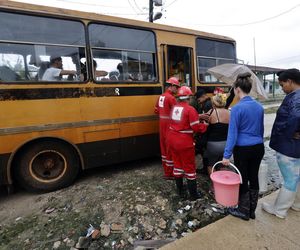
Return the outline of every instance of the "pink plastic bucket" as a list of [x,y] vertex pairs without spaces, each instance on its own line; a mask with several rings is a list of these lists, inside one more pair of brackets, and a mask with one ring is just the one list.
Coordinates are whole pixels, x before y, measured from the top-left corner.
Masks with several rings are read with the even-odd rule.
[[220,160],[219,162],[215,163],[212,169],[212,174],[210,175],[211,181],[212,179],[215,195],[216,202],[224,206],[228,207],[235,206],[238,204],[239,192],[239,187],[242,182],[242,178],[240,173],[238,169],[232,164],[230,162],[230,166],[234,168],[238,173],[238,174],[235,173],[231,171],[224,170],[216,171],[214,173],[214,169],[217,164],[222,163]]

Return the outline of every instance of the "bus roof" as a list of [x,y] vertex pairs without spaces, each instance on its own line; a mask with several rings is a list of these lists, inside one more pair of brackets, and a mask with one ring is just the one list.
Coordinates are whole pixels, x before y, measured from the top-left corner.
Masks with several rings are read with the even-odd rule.
[[58,8],[46,6],[29,4],[27,3],[17,2],[6,0],[0,0],[1,5],[0,9],[14,10],[27,11],[44,14],[49,16],[66,17],[73,19],[83,19],[91,21],[101,21],[109,23],[113,23],[131,26],[135,26],[142,27],[155,30],[159,30],[178,33],[189,34],[204,37],[210,38],[230,41],[235,42],[232,38],[226,36],[218,35],[211,33],[199,31],[191,29],[184,28],[166,25],[148,22],[111,16],[93,13],[74,10]]

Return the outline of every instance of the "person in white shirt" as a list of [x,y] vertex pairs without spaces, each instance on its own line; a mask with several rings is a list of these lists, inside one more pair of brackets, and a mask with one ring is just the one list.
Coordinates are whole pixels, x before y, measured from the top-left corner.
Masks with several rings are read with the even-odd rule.
[[63,70],[63,66],[62,59],[61,57],[51,57],[50,60],[50,68],[47,69],[43,75],[42,80],[45,81],[60,81],[63,75],[75,76],[76,75],[76,71],[70,70]]

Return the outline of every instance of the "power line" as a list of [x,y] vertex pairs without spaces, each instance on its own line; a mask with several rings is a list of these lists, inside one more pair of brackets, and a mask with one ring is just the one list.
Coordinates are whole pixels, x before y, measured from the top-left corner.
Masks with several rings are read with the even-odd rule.
[[108,8],[115,8],[126,9],[129,7],[125,6],[113,6],[98,4],[95,3],[95,4],[84,2],[85,3],[81,2],[72,0],[57,0],[55,1],[62,2],[72,3],[76,4],[90,6],[94,6],[94,7],[96,6]]
[[[298,4],[293,7],[289,9],[274,16],[270,17],[260,20],[247,23],[239,24],[202,24],[188,23],[182,20],[177,19],[173,18],[170,19],[178,21],[187,25],[200,26],[198,25],[205,26],[222,27],[227,27],[240,26],[244,26],[257,24],[271,20],[279,17],[288,13],[292,11],[300,6],[300,4]],[[174,2],[173,0],[172,4]]]
[[164,8],[166,8],[170,6],[176,2],[178,0],[175,0],[173,1]]
[[114,16],[123,15],[130,15],[128,16],[133,15],[133,16],[140,15],[148,15],[148,13],[102,13],[100,14],[107,15],[116,15]]
[[271,20],[279,17],[288,13],[292,11],[300,6],[300,4],[298,4],[293,7],[289,9],[274,16],[270,17],[260,20],[247,23],[237,24],[226,24],[222,25],[212,24],[197,24],[195,25],[212,26],[222,27],[231,26],[245,26],[250,25],[257,24]]
[[138,10],[142,13],[143,13],[143,11],[138,5],[136,2],[136,0],[133,0],[134,3]]
[[138,13],[133,6],[130,1],[131,0],[127,0],[132,10],[137,14],[138,14]]
[[294,61],[290,59],[293,59],[299,57],[300,59],[300,54],[297,55],[288,57],[287,57],[276,60],[271,61],[263,63],[264,64],[269,64],[277,62],[286,61]]
[[[96,7],[94,6],[110,8],[115,8],[128,9],[128,5],[127,7],[121,6],[117,6],[119,7],[105,5],[95,4],[79,2],[71,0],[57,0],[55,1],[62,2],[66,2],[71,3],[78,4],[86,6],[91,6]],[[109,15],[122,16],[120,15],[126,16],[145,15],[149,15],[146,13],[138,13],[133,9],[135,11],[134,15],[133,13],[107,13],[103,12],[100,14]]]

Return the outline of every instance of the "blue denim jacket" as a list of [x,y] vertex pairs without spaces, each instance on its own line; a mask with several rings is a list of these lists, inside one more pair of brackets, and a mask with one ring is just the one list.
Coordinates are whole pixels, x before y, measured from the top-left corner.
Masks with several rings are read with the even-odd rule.
[[283,101],[277,112],[276,118],[272,130],[270,143],[270,147],[276,151],[287,156],[295,158],[300,158],[300,139],[295,139],[294,137],[296,132],[300,133],[300,88],[299,90],[294,91],[286,96]]

